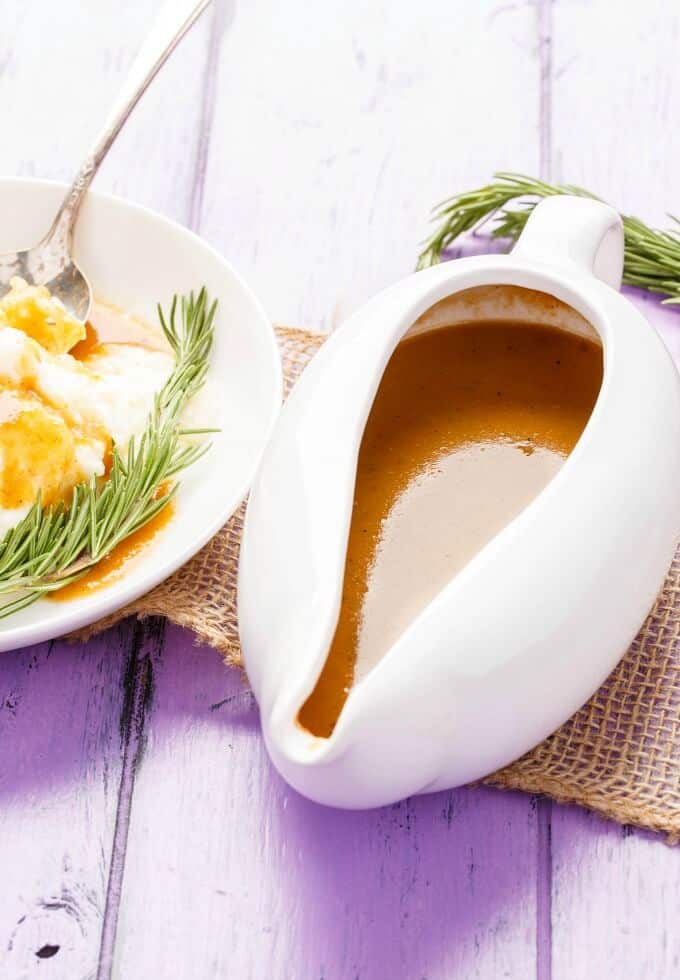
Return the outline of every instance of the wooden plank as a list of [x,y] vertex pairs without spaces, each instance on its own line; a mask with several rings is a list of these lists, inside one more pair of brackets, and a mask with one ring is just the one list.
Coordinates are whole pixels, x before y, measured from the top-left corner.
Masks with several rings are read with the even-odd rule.
[[[252,699],[238,676],[225,670],[214,652],[194,648],[188,635],[173,629],[153,668],[144,755],[136,775],[113,973],[128,980],[153,975],[265,977],[483,976],[530,975],[536,972],[537,892],[550,893],[540,861],[537,809],[527,797],[479,789],[439,795],[364,814],[326,810],[309,803],[287,788],[268,764]],[[205,122],[214,121],[205,145],[206,183],[195,199],[200,228],[251,281],[275,319],[319,327],[332,325],[376,289],[412,268],[431,204],[460,186],[483,179],[500,162],[499,145],[508,165],[534,170],[538,160],[538,45],[534,11],[495,3],[476,5],[429,0],[424,5],[339,3],[311,6],[298,0],[284,9],[268,0],[258,0],[241,8],[218,48],[219,71],[206,100]]]
[[[651,0],[643,5],[620,4],[613,18],[611,4],[601,0],[584,4],[560,0],[553,5],[552,125],[553,179],[575,182],[597,192],[612,203],[654,222],[663,222],[665,211],[676,210],[680,192],[676,170],[680,147],[673,123],[680,107],[674,42],[680,28],[680,10],[660,0]],[[680,851],[666,848],[659,838],[607,823],[576,808],[553,807],[551,828],[552,902],[552,980],[602,976],[637,978],[676,976],[680,971],[680,942],[674,920],[676,897],[680,888]],[[677,357],[680,352],[677,313],[661,312],[655,299],[638,300]]]
[[145,742],[146,712],[151,695],[152,664],[162,648],[165,632],[165,620],[149,619],[134,626],[126,675],[128,692],[121,720],[121,731],[123,747],[115,830],[111,846],[106,901],[102,926],[97,975],[96,980],[107,980],[111,977],[118,924],[121,892],[125,866],[130,817],[137,769],[140,763]]
[[128,693],[129,628],[120,627],[84,648],[58,642],[0,656],[0,974],[7,978],[34,977],[38,969],[56,980],[86,980],[94,975],[98,958],[120,775],[121,717]]
[[635,980],[680,976],[680,938],[677,927],[677,908],[680,891],[680,852],[664,845],[658,835],[643,833],[608,822],[575,807],[553,807],[552,839],[553,895],[552,902],[553,930],[552,980],[574,980],[592,977],[613,977]]
[[[0,974],[4,977],[33,977],[37,969],[59,980],[86,980],[97,973],[102,929],[105,953],[110,951],[125,844],[124,832],[131,794],[131,773],[122,764],[134,760],[138,730],[125,707],[139,696],[145,650],[133,651],[133,634],[128,629],[78,649],[58,644],[0,657],[0,813]],[[0,2],[0,98],[7,137],[0,142],[0,171],[70,180],[103,118],[158,7],[157,0],[130,3],[98,0],[95,16],[76,0],[63,0],[58,5],[32,0],[19,4]],[[144,99],[105,164],[95,186],[130,197],[186,222],[192,212],[194,177],[201,148],[204,76],[211,21],[205,17],[176,53]],[[117,806],[119,783],[125,776],[121,806]],[[113,873],[109,882],[113,846]]]
[[[552,980],[572,980],[579,977],[615,976],[633,980],[644,980],[648,977],[672,977],[680,972],[680,935],[675,925],[676,897],[680,892],[680,849],[665,846],[661,837],[606,822],[577,808],[553,806],[551,822],[551,887]],[[678,345],[678,314],[674,311],[660,308],[656,299],[629,294],[657,328],[680,364]]]
[[553,63],[552,72],[553,178],[583,185],[622,210],[637,213],[648,221],[664,223],[668,212],[677,213],[680,206],[680,180],[677,163],[680,158],[680,135],[676,123],[680,109],[680,87],[678,83],[677,40],[680,29],[680,7],[665,0],[651,0],[642,4],[620,3],[614,11],[608,0],[590,0],[586,3],[558,0],[553,5]]
[[[20,4],[7,0],[0,0],[3,29],[0,33],[0,97],[3,107],[3,123],[7,137],[0,141],[0,173],[71,180],[103,121],[138,47],[160,6],[157,0],[97,1],[96,16],[77,0],[63,0],[59,4],[30,0]],[[138,106],[96,178],[95,187],[130,198],[184,222],[188,221],[199,146],[206,54],[211,25],[210,16],[205,15],[179,47]]]
[[267,0],[255,0],[240,7],[222,45],[200,231],[233,261],[257,292],[271,316],[279,322],[328,330],[377,290],[412,270],[432,205],[457,190],[487,178],[498,165],[533,171],[538,167],[538,37],[535,11],[531,5],[435,0],[420,3],[348,0],[311,4],[298,0],[283,5]]
[[532,976],[535,955],[537,846],[535,809],[526,797],[481,789],[439,794],[364,813],[330,810],[308,802],[287,787],[269,765],[262,742],[255,704],[241,677],[224,667],[216,653],[195,647],[187,634],[173,627],[154,666],[153,701],[148,719],[144,757],[136,778],[118,934],[114,975],[132,980],[152,975],[227,976],[246,978],[428,976],[429,980],[459,976]]

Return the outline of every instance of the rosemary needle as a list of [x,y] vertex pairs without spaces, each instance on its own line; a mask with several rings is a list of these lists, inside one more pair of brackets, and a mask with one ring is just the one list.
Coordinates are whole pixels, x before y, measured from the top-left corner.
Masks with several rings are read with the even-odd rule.
[[159,489],[202,455],[208,446],[182,443],[181,416],[186,406],[205,381],[213,338],[216,301],[210,305],[204,287],[196,296],[192,293],[179,300],[175,295],[167,317],[159,305],[158,313],[161,326],[175,356],[175,368],[157,395],[145,429],[139,438],[130,441],[125,459],[114,446],[111,469],[104,483],[94,478],[75,487],[69,504],[44,509],[39,496],[27,515],[0,540],[0,597],[8,597],[0,606],[0,618],[26,607],[48,592],[57,590],[74,581],[113,550],[123,540],[154,518],[168,503],[176,491],[176,484],[159,496]]
[[[463,234],[491,221],[490,236],[516,241],[538,201],[546,197],[566,194],[598,199],[588,191],[573,185],[556,185],[518,174],[500,172],[495,174],[492,182],[479,188],[456,195],[434,209],[432,220],[438,224],[436,230],[425,243],[418,260],[417,268],[421,269],[438,263],[445,249]],[[674,226],[666,232],[652,229],[635,217],[622,216],[625,242],[623,280],[625,284],[664,294],[666,304],[680,304],[680,222],[673,216],[669,216]]]

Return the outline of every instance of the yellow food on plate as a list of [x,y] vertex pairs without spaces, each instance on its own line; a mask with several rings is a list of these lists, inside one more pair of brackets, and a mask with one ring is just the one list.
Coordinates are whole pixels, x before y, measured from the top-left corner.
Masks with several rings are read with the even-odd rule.
[[[0,300],[0,536],[24,517],[39,495],[44,506],[69,501],[74,485],[85,480],[105,478],[114,444],[124,454],[130,439],[144,431],[155,395],[172,371],[174,360],[168,349],[154,349],[131,342],[129,322],[123,314],[107,312],[107,330],[115,336],[115,316],[125,321],[124,342],[89,345],[80,360],[67,351],[85,338],[85,329],[54,301],[47,291],[14,284],[12,292]],[[157,330],[161,347],[162,334]]]
[[83,470],[79,464],[76,435],[59,414],[29,391],[7,389],[0,391],[0,506],[6,512],[19,511],[33,503],[39,489],[43,503],[47,505],[65,497],[75,482],[83,477]]
[[19,277],[15,277],[10,280],[10,290],[0,301],[0,325],[9,326],[22,332],[36,341],[48,352],[58,354],[67,352],[77,343],[85,337],[85,325],[69,314],[61,302],[50,294],[46,287],[29,285]]

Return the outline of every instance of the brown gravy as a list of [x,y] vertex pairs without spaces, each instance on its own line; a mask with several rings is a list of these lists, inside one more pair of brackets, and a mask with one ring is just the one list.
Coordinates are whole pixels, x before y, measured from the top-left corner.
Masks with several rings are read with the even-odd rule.
[[515,323],[478,323],[447,327],[408,338],[398,346],[385,371],[366,426],[360,451],[340,613],[327,661],[313,691],[299,713],[299,723],[314,735],[329,737],[352,685],[374,666],[413,619],[457,572],[528,504],[552,478],[575,445],[593,409],[602,381],[602,350],[597,343],[552,327]]
[[171,520],[174,514],[174,501],[169,501],[151,520],[119,543],[113,550],[80,578],[58,590],[47,594],[47,598],[58,602],[87,597],[93,593],[122,579],[148,545]]
[[148,348],[154,350],[170,350],[165,337],[159,328],[152,327],[139,318],[125,312],[114,306],[96,300],[92,308],[90,320],[86,321],[86,336],[75,345],[69,352],[77,360],[85,362],[107,344],[123,344]]
[[[37,394],[29,377],[13,388],[4,383],[0,395],[0,452],[4,460],[0,472],[0,507],[8,509],[20,508],[31,504],[35,499],[37,474],[41,481],[41,498],[44,505],[69,500],[72,486],[82,478],[74,453],[74,434],[72,424],[59,405],[49,404],[43,393]],[[111,344],[125,344],[157,350],[169,350],[162,330],[149,326],[140,319],[106,303],[94,301],[91,318],[86,324],[86,335],[68,351],[77,360],[84,363]],[[109,472],[111,461],[110,438],[100,425],[88,424],[86,433],[110,445],[104,457],[105,473]],[[47,318],[42,326],[52,333],[52,342],[61,345],[63,339],[53,318]],[[35,334],[34,323],[22,321],[29,337]]]

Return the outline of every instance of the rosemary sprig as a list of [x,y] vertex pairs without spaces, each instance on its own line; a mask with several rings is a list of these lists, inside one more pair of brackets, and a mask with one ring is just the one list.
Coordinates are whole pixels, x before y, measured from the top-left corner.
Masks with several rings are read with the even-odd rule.
[[[434,210],[432,220],[438,223],[437,229],[425,243],[418,260],[417,268],[424,268],[438,263],[444,250],[463,234],[476,229],[486,222],[491,222],[489,230],[491,237],[516,241],[538,201],[549,196],[568,194],[597,199],[595,195],[577,186],[552,184],[514,173],[500,172],[495,174],[492,183],[455,196],[444,202]],[[680,220],[670,215],[674,227],[667,231],[654,230],[635,217],[622,216],[625,242],[623,280],[625,284],[664,294],[666,304],[680,304]]]
[[[93,478],[76,486],[69,504],[43,509],[39,497],[25,518],[6,533],[0,542],[0,596],[10,597],[0,605],[0,619],[29,605],[46,593],[57,590],[74,581],[113,550],[119,543],[155,517],[168,503],[176,491],[177,484],[159,495],[159,489],[202,455],[208,446],[183,443],[180,421],[184,408],[204,383],[212,344],[216,301],[209,305],[205,288],[196,296],[174,297],[167,318],[158,305],[159,320],[175,356],[175,368],[155,399],[146,428],[138,440],[131,440],[124,459],[114,446],[111,469],[104,483]],[[181,327],[178,323],[178,308],[181,315]]]

